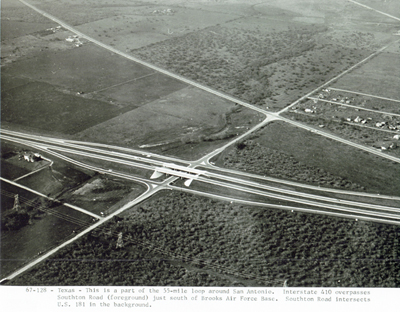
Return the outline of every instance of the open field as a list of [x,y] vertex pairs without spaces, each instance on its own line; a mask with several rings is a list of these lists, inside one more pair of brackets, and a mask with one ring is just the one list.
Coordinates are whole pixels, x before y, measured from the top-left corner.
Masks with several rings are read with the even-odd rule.
[[[41,45],[21,56],[14,62],[8,63],[2,68],[3,84],[3,101],[2,118],[4,127],[38,133],[53,134],[59,137],[80,139],[107,143],[111,142],[125,146],[141,147],[163,153],[181,154],[188,150],[191,158],[208,152],[228,139],[244,131],[258,120],[258,116],[245,109],[232,108],[234,104],[193,88],[184,89],[186,85],[174,79],[162,75],[91,44],[84,43],[81,47],[51,47],[43,50]],[[59,36],[53,39],[57,42],[66,38],[69,33],[61,29],[52,34],[37,39],[46,42],[49,36]]]
[[[346,75],[331,85],[331,87],[353,91],[400,100],[400,91],[398,87],[400,83],[400,59],[397,53],[384,52],[379,55],[352,72]],[[400,45],[398,41],[393,47],[397,46],[397,49]]]
[[48,83],[73,92],[89,93],[107,87],[150,74],[151,70],[119,56],[113,55],[109,52],[92,44],[84,44],[83,46],[63,51],[55,51],[51,50],[39,51],[34,57],[16,62],[3,68],[4,74],[16,77],[21,77]]
[[[39,151],[40,154],[49,159],[54,161],[53,165],[26,177],[18,181],[20,184],[51,197],[56,197],[62,192],[68,189],[73,188],[83,183],[91,178],[95,173],[88,170],[76,167],[64,161],[48,155],[45,152]],[[1,141],[2,153],[6,151],[5,155],[18,154],[22,153],[26,151],[30,152],[39,152],[36,150],[33,150],[23,145],[9,143]],[[29,164],[28,162],[26,166],[27,173],[32,171],[32,167],[36,166],[36,164],[41,162],[41,161]],[[2,171],[2,177],[8,178],[4,176]],[[25,162],[22,159],[21,162]]]
[[196,149],[198,153],[204,153],[211,148],[215,148],[214,141],[224,142],[231,137],[243,132],[249,127],[259,121],[259,116],[247,109],[237,107],[233,103],[192,87],[188,87],[155,101],[149,103],[131,111],[85,130],[77,134],[76,139],[105,143],[113,142],[113,144],[125,146],[136,146],[158,152],[175,155],[187,158],[187,151],[192,149],[193,145],[201,144],[201,150]]
[[[63,19],[66,22],[72,25],[76,25],[79,30],[97,39],[114,46],[123,51],[139,48],[154,43],[166,40],[234,19],[243,14],[239,12],[217,12],[206,10],[199,10],[199,7],[192,8],[186,7],[185,3],[180,3],[172,6],[167,3],[150,3],[146,1],[118,1],[118,3],[108,3],[105,1],[88,1],[84,3],[79,2],[74,5],[71,1],[49,1],[44,4],[39,2],[33,3],[53,15]],[[65,9],[66,5],[69,9],[66,13]]]
[[[194,286],[281,286],[286,278],[289,286],[346,287],[398,287],[398,243],[399,227],[364,222],[346,221],[334,218],[251,207],[203,198],[178,192],[164,192],[163,194],[127,211],[119,222],[111,223],[101,232],[86,237],[37,267],[14,280],[13,285],[139,285],[154,286],[171,285]],[[118,235],[122,235],[123,247],[116,248]],[[79,280],[72,274],[78,267],[81,274]],[[183,266],[186,270],[186,276],[179,273]],[[110,266],[109,256],[114,260]],[[144,262],[137,259],[149,259]]]
[[237,144],[224,152],[215,160],[217,165],[243,170],[251,172],[319,185],[343,188],[365,189],[366,191],[399,196],[398,182],[399,183],[399,165],[350,147],[341,143],[335,142],[305,130],[299,129],[281,122],[273,122],[250,138],[241,145]]
[[73,134],[118,115],[120,111],[118,107],[99,101],[88,99],[65,93],[57,89],[53,86],[44,82],[28,82],[27,84],[2,93],[2,102],[1,117],[3,121],[18,125],[27,126],[39,130],[64,134]]

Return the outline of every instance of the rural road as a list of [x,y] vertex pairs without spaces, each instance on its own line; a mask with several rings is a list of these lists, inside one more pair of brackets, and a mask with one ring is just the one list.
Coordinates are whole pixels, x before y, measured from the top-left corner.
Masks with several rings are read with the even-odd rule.
[[331,90],[355,94],[370,97],[385,100],[389,101],[396,102],[400,103],[400,100],[393,99],[380,96],[373,95],[359,92],[342,89],[331,87],[328,88]]

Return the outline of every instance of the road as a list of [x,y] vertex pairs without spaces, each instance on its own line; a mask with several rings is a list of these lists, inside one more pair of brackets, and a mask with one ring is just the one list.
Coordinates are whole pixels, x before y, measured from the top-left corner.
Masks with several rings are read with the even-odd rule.
[[[222,172],[207,171],[206,176],[200,176],[197,182],[231,189],[237,191],[237,195],[244,194],[251,194],[259,196],[260,200],[244,200],[238,196],[226,196],[194,189],[180,187],[175,185],[179,178],[171,176],[160,182],[153,181],[121,172],[109,171],[109,169],[92,166],[53,151],[55,150],[81,156],[91,157],[112,163],[136,166],[150,170],[153,170],[163,162],[144,156],[132,156],[133,150],[126,149],[130,154],[116,152],[116,158],[109,144],[106,149],[93,148],[86,141],[79,144],[66,143],[60,140],[40,136],[28,135],[29,139],[21,139],[22,134],[6,130],[7,134],[1,134],[1,139],[40,149],[53,156],[88,169],[143,183],[147,186],[146,192],[114,212],[104,217],[95,216],[99,221],[90,226],[75,236],[6,277],[8,279],[12,279],[54,254],[64,247],[74,242],[81,237],[107,222],[115,216],[147,199],[159,191],[165,189],[173,190],[173,189],[191,193],[255,206],[289,210],[300,212],[314,213],[347,218],[400,225],[400,208],[396,205],[400,202],[400,198],[392,196],[381,196],[387,200],[393,200],[393,206],[374,205],[361,202],[337,199],[329,196],[332,191],[354,195],[379,198],[381,195],[335,190],[331,190],[295,183],[296,186],[326,192],[326,196],[316,195],[305,192],[293,191],[268,185],[269,178],[215,167],[202,161],[202,165]],[[281,200],[294,205],[265,203],[270,199]],[[255,177],[267,183],[261,183],[250,181],[245,176]],[[277,179],[272,180],[288,185],[294,183]],[[233,177],[224,173],[234,173],[239,177]],[[199,161],[193,163],[188,167],[196,167]],[[113,157],[106,156],[111,153]],[[59,145],[69,146],[64,148]],[[118,146],[115,150],[120,150]]]
[[[299,123],[292,121],[281,116],[281,114],[295,105],[300,101],[310,96],[316,91],[328,85],[380,53],[393,44],[399,42],[400,40],[398,40],[387,45],[374,52],[364,59],[338,75],[302,97],[277,113],[273,113],[224,93],[203,85],[154,65],[143,61],[133,56],[123,52],[99,41],[83,33],[59,19],[30,4],[23,0],[18,0],[22,3],[26,5],[40,14],[59,24],[59,25],[81,37],[107,50],[137,63],[159,72],[188,84],[197,88],[248,108],[263,114],[266,118],[264,122],[254,127],[240,137],[244,137],[249,134],[250,134],[274,120],[281,120],[290,123],[295,126],[299,126]],[[400,163],[400,159],[378,152],[372,148],[371,148],[342,139],[340,137],[316,130],[312,127],[303,124],[301,127],[308,130],[341,142],[374,154]],[[238,137],[235,141],[239,141]]]
[[373,95],[359,92],[355,91],[353,91],[342,89],[331,87],[328,88],[331,90],[343,92],[355,94],[370,97],[385,100],[389,101],[396,102],[400,103],[400,100],[393,99],[380,96]]
[[[360,213],[365,216],[381,217],[381,221],[385,222],[389,219],[398,220],[400,216],[398,206],[400,198],[385,195],[385,199],[394,201],[391,206],[369,204],[361,201],[335,199],[331,194],[340,192],[355,197],[371,197],[380,198],[380,195],[376,195],[364,193],[350,192],[343,190],[331,190],[296,183],[297,190],[289,190],[285,187],[278,187],[275,183],[280,183],[284,186],[291,185],[289,181],[275,179],[274,185],[270,185],[272,181],[262,176],[252,175],[257,181],[248,180],[248,174],[231,170],[228,176],[227,171],[203,162],[195,161],[186,168],[200,167],[213,169],[208,171],[201,169],[204,173],[194,180],[203,183],[250,194],[254,194],[262,198],[278,200],[314,207],[307,211],[312,212],[318,211],[322,209],[339,210],[343,212]],[[118,152],[115,156],[109,145],[107,150],[86,146],[82,144],[62,143],[54,139],[41,136],[30,135],[30,139],[21,139],[19,133],[13,136],[11,131],[7,131],[7,134],[2,134],[2,139],[30,146],[41,150],[85,168],[134,180],[146,184],[151,190],[158,190],[169,187],[179,179],[175,177],[167,177],[164,181],[160,182],[137,176],[141,173],[127,175],[122,167],[117,171],[109,169],[112,164],[141,168],[148,171],[148,176],[158,168],[163,168],[164,161]],[[96,159],[104,162],[103,168],[72,159],[74,154],[79,157],[85,156],[87,163],[91,159]],[[179,176],[187,178],[188,172],[183,171]],[[319,194],[313,194],[310,190],[315,191]],[[65,157],[64,153],[70,155]]]
[[371,109],[366,108],[359,106],[351,105],[342,103],[335,101],[328,100],[317,98],[312,97],[308,97],[308,99],[316,101],[319,101],[343,106],[360,110],[368,111],[373,112],[379,114],[394,116],[400,116],[400,114],[393,113]]
[[370,10],[374,11],[378,13],[386,16],[396,20],[400,21],[400,18],[397,17],[381,11],[375,9],[366,5],[365,5],[353,0],[347,0],[352,3],[360,6]]

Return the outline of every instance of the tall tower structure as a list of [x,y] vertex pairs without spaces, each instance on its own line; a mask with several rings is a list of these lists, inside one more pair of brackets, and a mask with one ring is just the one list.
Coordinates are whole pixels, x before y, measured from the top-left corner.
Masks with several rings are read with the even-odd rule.
[[14,197],[14,203],[13,210],[20,211],[21,207],[19,199],[19,195],[17,193]]

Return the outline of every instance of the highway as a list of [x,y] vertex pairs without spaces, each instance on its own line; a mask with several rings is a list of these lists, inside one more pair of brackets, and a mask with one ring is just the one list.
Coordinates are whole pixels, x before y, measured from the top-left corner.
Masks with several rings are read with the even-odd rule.
[[[143,183],[150,189],[156,191],[173,186],[180,179],[193,179],[196,172],[197,175],[194,181],[236,191],[238,194],[243,193],[256,195],[260,198],[252,203],[259,203],[262,198],[285,201],[299,205],[307,206],[308,212],[319,212],[325,209],[358,215],[361,220],[365,216],[374,218],[383,222],[400,222],[399,206],[400,198],[396,197],[323,188],[250,174],[216,167],[198,160],[187,167],[180,165],[174,167],[174,163],[169,164],[170,169],[165,168],[166,163],[162,160],[155,159],[146,155],[140,156],[135,156],[130,153],[114,152],[108,144],[107,149],[95,148],[81,144],[66,143],[53,138],[48,138],[41,136],[29,135],[29,139],[22,139],[23,134],[7,130],[5,134],[1,133],[1,139],[25,145],[36,148],[74,164],[85,168]],[[393,203],[390,205],[381,205],[371,204],[361,201],[338,199],[331,195],[336,193],[346,194],[355,198],[359,197],[382,198]],[[133,167],[146,170],[146,177],[141,176],[142,172],[128,174],[124,172],[125,165],[127,169]],[[162,182],[149,179],[150,174],[157,170],[164,179]],[[104,162],[104,166],[90,164],[90,159],[95,159]],[[120,166],[118,170],[110,170],[112,164]],[[85,161],[74,159],[74,155],[78,157],[86,157]],[[284,186],[296,186],[297,190],[291,190]],[[201,170],[190,169],[200,166]],[[310,190],[317,191],[318,194],[310,192]],[[282,187],[277,186],[276,183],[281,183]],[[199,184],[195,183],[191,190]],[[258,179],[252,181],[249,177]],[[240,197],[233,197],[233,199],[240,199]],[[175,171],[176,167],[180,170]]]

